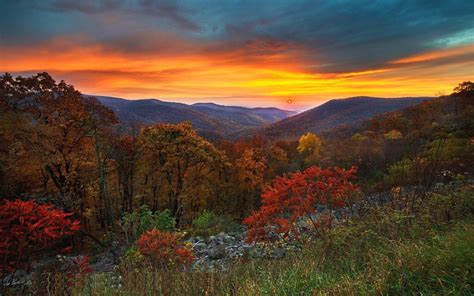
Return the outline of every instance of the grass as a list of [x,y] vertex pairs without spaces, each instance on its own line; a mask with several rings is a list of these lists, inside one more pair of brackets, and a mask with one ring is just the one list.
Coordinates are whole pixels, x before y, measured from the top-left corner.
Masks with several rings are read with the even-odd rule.
[[[333,229],[326,238],[307,243],[301,252],[291,254],[281,259],[265,259],[243,258],[225,271],[213,272],[152,269],[141,265],[123,265],[118,271],[111,273],[95,273],[79,280],[75,286],[66,285],[61,276],[48,279],[48,295],[71,295],[474,295],[474,195],[472,185],[458,190],[448,190],[446,194],[434,194],[423,200],[415,212],[408,210],[395,210],[390,207],[370,207],[363,216],[353,219],[350,224]],[[34,291],[42,291],[45,285],[40,283]]]
[[78,295],[413,295],[474,295],[474,222],[469,220],[444,225],[433,228],[420,224],[400,227],[399,231],[384,231],[382,227],[374,227],[375,223],[367,224],[363,223],[341,228],[333,232],[332,238],[324,242],[317,242],[307,245],[303,251],[279,260],[249,259],[232,267],[226,272],[213,273],[209,272],[153,271],[145,269],[122,270],[123,281],[121,288],[114,287],[112,274],[94,274],[81,289],[73,292]]

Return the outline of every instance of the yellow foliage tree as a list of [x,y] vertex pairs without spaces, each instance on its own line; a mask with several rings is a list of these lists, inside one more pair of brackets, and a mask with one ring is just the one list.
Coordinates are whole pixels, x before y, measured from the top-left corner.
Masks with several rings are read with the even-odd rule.
[[309,164],[315,162],[319,157],[321,155],[322,141],[318,136],[310,132],[309,132],[299,138],[299,144],[297,148],[298,152],[302,154],[306,154],[305,162]]
[[394,129],[384,134],[385,139],[390,140],[394,140],[401,139],[403,136],[401,132],[397,130]]
[[223,153],[215,148],[212,144],[202,138],[194,131],[189,123],[171,124],[166,124],[162,123],[142,129],[139,138],[144,156],[142,159],[144,166],[148,166],[148,171],[153,171],[159,174],[155,182],[162,185],[159,190],[167,195],[168,203],[168,207],[178,223],[183,213],[183,206],[185,202],[184,198],[195,196],[192,191],[197,188],[198,183],[202,183],[211,172],[218,169],[225,164],[226,159]]

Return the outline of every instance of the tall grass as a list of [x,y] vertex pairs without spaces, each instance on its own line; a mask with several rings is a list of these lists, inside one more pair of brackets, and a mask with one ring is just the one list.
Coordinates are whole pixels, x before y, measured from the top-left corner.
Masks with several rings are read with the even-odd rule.
[[121,288],[113,287],[112,274],[94,274],[81,289],[73,292],[78,295],[342,295],[405,295],[409,294],[430,295],[468,295],[474,293],[474,222],[466,221],[423,232],[415,227],[407,231],[397,239],[390,238],[365,227],[341,231],[344,238],[329,242],[319,242],[308,245],[304,251],[279,260],[252,259],[247,262],[238,263],[225,272],[199,272],[136,270],[122,270],[123,281]]
[[[438,210],[443,212],[450,211],[450,221],[432,218],[440,216],[438,212],[434,213],[432,207],[428,206],[416,214],[385,208],[374,209],[361,218],[354,220],[348,225],[335,228],[324,241],[320,240],[307,243],[302,252],[294,253],[282,259],[260,259],[244,258],[226,270],[217,272],[166,270],[154,270],[147,268],[122,267],[117,273],[97,273],[90,276],[80,285],[73,288],[65,287],[54,289],[76,295],[414,295],[474,295],[474,221],[472,215],[471,203],[467,203],[468,209],[462,207],[459,211],[452,207]],[[459,202],[462,198],[473,201],[472,190],[451,195]],[[122,277],[121,281],[116,280],[118,276]]]

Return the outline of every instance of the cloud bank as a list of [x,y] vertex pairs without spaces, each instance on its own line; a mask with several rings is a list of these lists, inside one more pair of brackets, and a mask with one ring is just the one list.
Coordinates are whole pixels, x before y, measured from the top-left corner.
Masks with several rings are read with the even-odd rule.
[[104,0],[100,1],[53,0],[37,2],[0,0],[0,70],[16,73],[29,73],[45,70],[76,85],[81,91],[135,98],[154,97],[195,101],[207,98],[223,103],[233,103],[247,99],[249,105],[278,105],[289,97],[295,97],[295,108],[303,108],[333,97],[356,95],[383,95],[388,96],[431,95],[439,91],[446,91],[462,80],[474,79],[474,1],[203,1]]

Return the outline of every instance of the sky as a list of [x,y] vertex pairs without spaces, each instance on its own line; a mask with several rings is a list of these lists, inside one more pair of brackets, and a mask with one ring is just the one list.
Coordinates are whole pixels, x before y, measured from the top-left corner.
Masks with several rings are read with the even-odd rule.
[[474,79],[474,1],[461,0],[439,1],[394,0],[380,1],[370,0],[342,1],[254,0],[250,1],[224,0],[171,1],[133,0],[41,0],[0,0],[0,71],[24,76],[47,70],[56,80],[64,80],[84,93],[122,97],[131,99],[152,98],[189,103],[210,101],[225,105],[268,106],[297,110],[310,108],[330,99],[364,95],[384,97],[431,96],[450,93],[459,82]]

